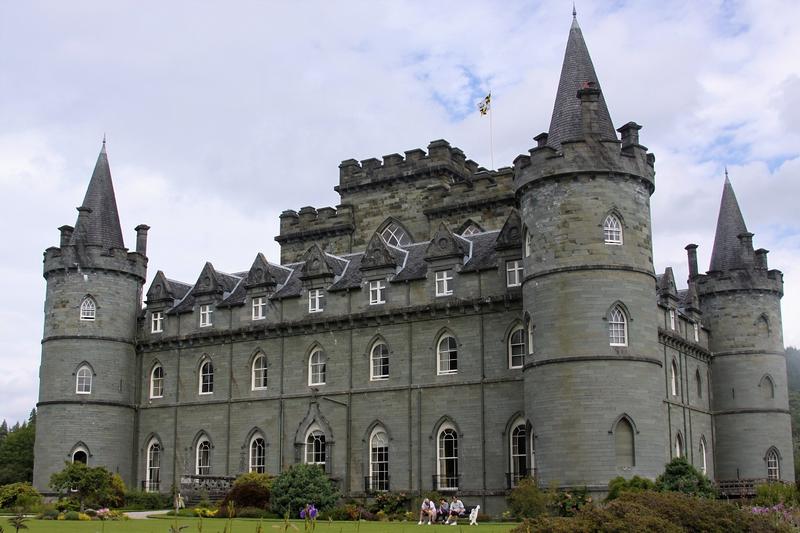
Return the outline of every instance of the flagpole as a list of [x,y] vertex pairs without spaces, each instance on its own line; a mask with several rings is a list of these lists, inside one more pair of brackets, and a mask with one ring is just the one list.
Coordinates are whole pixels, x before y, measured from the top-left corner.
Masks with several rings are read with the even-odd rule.
[[[491,104],[489,108],[490,130],[490,152],[491,166],[491,170],[495,170],[493,155],[493,132],[492,109]],[[490,92],[489,94],[491,94],[491,90]]]

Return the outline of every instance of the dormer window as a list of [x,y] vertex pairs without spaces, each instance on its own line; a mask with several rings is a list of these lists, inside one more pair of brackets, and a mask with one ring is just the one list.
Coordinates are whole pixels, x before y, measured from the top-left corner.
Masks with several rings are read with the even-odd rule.
[[261,320],[266,318],[266,309],[267,303],[265,297],[254,297],[252,300],[252,320]]
[[399,224],[392,222],[385,227],[381,233],[381,237],[390,245],[395,246],[409,245],[410,241],[406,232]]
[[324,299],[325,295],[324,290],[320,289],[310,289],[308,292],[308,309],[309,313],[323,312],[324,307]]
[[370,305],[376,305],[385,303],[385,293],[386,285],[385,281],[379,280],[374,281],[369,281],[369,291]]
[[523,271],[522,260],[514,260],[506,262],[507,287],[516,287],[521,286]]
[[479,227],[475,224],[469,224],[463,231],[461,234],[462,236],[467,237],[478,234],[483,232],[482,231],[480,227]]
[[444,296],[448,296],[453,294],[452,284],[450,283],[453,279],[452,270],[444,270],[436,272],[435,277],[435,293],[437,297]]
[[212,325],[212,316],[213,310],[210,304],[205,305],[200,305],[200,318],[199,327],[207,327]]
[[95,320],[96,316],[96,304],[93,298],[87,295],[82,302],[80,308],[80,320],[85,321],[91,321]]
[[618,245],[623,245],[622,225],[619,218],[613,214],[609,214],[606,218],[603,225],[604,237],[605,244]]
[[159,333],[163,332],[163,325],[164,319],[163,312],[160,311],[156,312],[151,312],[151,333]]

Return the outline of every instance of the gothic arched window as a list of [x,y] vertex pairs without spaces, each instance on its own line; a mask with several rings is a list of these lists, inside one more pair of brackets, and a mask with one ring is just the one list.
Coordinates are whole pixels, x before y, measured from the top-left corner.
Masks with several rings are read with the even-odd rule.
[[627,346],[628,342],[627,333],[627,317],[620,305],[615,305],[609,313],[608,318],[609,342],[611,346]]
[[92,390],[92,369],[87,365],[82,365],[76,373],[76,394],[91,394]]
[[262,390],[267,388],[268,384],[268,376],[267,359],[265,354],[260,353],[253,359],[251,375],[251,390]]
[[458,370],[458,351],[456,338],[449,334],[443,334],[437,344],[437,365],[438,374],[455,374]]
[[384,429],[379,427],[372,431],[370,439],[369,487],[372,491],[385,491],[389,490],[389,443],[387,434]]
[[326,384],[326,357],[324,352],[319,348],[315,348],[309,356],[308,370],[309,374],[308,382],[309,386],[322,385]]
[[147,448],[147,466],[145,474],[145,492],[158,492],[160,488],[160,474],[161,452],[162,452],[160,443],[153,438]]
[[164,390],[164,370],[162,364],[155,364],[151,372],[150,381],[150,398],[162,398]]
[[634,431],[630,422],[626,417],[622,417],[617,423],[614,430],[616,463],[617,467],[628,468],[635,466],[635,456]]
[[389,350],[387,345],[383,341],[378,341],[373,344],[370,356],[370,366],[371,370],[370,375],[370,380],[384,380],[389,378]]
[[410,239],[405,229],[396,222],[391,222],[381,231],[381,235],[388,244],[395,246],[401,246],[410,244]]
[[214,388],[214,367],[212,361],[209,359],[204,359],[199,368],[199,394],[213,394]]
[[80,308],[80,320],[87,321],[91,321],[95,320],[96,316],[96,303],[94,299],[90,296],[86,296],[81,303]]
[[266,446],[264,438],[258,434],[252,437],[249,446],[249,472],[262,473],[266,472],[265,463],[266,465]]
[[525,330],[521,325],[514,328],[511,332],[508,338],[508,344],[507,348],[508,354],[508,364],[510,369],[522,368],[524,362],[525,348]]
[[326,438],[324,433],[320,430],[318,426],[313,426],[307,434],[305,446],[305,464],[316,464],[325,467],[327,458],[326,449]]
[[459,460],[458,451],[458,436],[454,428],[449,425],[443,425],[440,429],[437,440],[437,471],[438,479],[437,490],[458,490],[459,471],[458,464]]
[[210,441],[206,437],[202,437],[198,442],[196,448],[195,475],[211,475],[211,463],[210,459],[211,447]]
[[603,224],[604,240],[606,244],[620,245],[623,244],[622,225],[620,219],[613,214],[609,214],[605,219]]
[[520,421],[513,428],[510,435],[510,445],[511,473],[510,477],[511,487],[516,486],[519,480],[528,475],[527,433],[525,424]]
[[773,448],[768,451],[766,458],[767,468],[767,479],[771,481],[776,481],[780,479],[780,468],[779,457],[777,451]]

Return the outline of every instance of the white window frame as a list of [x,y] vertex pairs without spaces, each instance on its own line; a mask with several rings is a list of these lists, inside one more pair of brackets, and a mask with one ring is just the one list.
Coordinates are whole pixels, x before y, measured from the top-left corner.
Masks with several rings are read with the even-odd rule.
[[[519,479],[530,474],[530,470],[528,466],[528,455],[527,451],[528,439],[526,424],[519,419],[513,426],[509,436],[510,470],[510,482],[512,487],[516,486]],[[524,466],[524,472],[522,472],[522,466]]]
[[699,328],[700,330],[699,324],[695,322],[693,325],[694,340],[695,342],[699,342]]
[[145,492],[159,492],[160,486],[160,477],[162,448],[160,443],[154,439],[150,441],[147,447],[145,478]]
[[[198,375],[198,395],[211,395],[214,391],[214,366],[212,360],[209,358],[204,358],[200,363]],[[204,376],[209,376],[208,380],[204,381]]]
[[453,280],[452,270],[448,269],[447,270],[443,270],[435,272],[435,293],[436,297],[449,296],[453,294],[453,290],[449,282]]
[[266,473],[266,442],[263,436],[259,433],[256,433],[250,440],[248,447],[248,472]]
[[369,488],[373,491],[389,491],[389,442],[388,435],[382,427],[376,427],[372,432],[370,438],[369,477]]
[[266,390],[268,387],[268,363],[266,355],[263,352],[259,352],[253,359],[251,367],[251,390],[255,391],[258,390]]
[[483,232],[483,230],[475,224],[470,224],[462,231],[461,236],[466,237],[478,234]]
[[204,475],[206,476],[211,475],[211,442],[207,437],[203,437],[198,440],[196,447],[195,466],[195,475]]
[[529,355],[533,355],[534,351],[533,349],[534,333],[534,327],[532,321],[529,319],[527,326],[527,344],[528,342],[527,350]]
[[628,319],[626,314],[620,305],[615,305],[610,312],[608,320],[609,340],[609,344],[612,346],[628,346]]
[[406,231],[398,224],[394,222],[390,222],[381,232],[381,237],[385,240],[387,244],[394,246],[403,246],[411,243]]
[[369,305],[377,305],[386,303],[385,296],[386,282],[382,280],[374,280],[369,282]]
[[[84,446],[79,446],[71,452],[71,463],[80,462],[88,466],[89,452]],[[82,453],[86,458],[85,462],[83,461],[76,461],[75,455]]]
[[200,306],[199,317],[199,327],[207,327],[212,326],[212,320],[213,310],[211,304],[205,304]]
[[700,442],[699,451],[701,458],[701,466],[700,470],[703,475],[707,475],[707,452],[705,439],[701,436]]
[[674,446],[675,457],[684,457],[684,449],[683,438],[680,432],[676,434]]
[[88,395],[92,393],[93,377],[93,370],[87,365],[83,365],[76,371],[76,394]]
[[524,270],[522,260],[518,260],[506,261],[506,283],[507,287],[521,287]]
[[531,252],[530,234],[526,226],[523,231],[524,251],[524,256],[530,258]]
[[[446,333],[441,335],[437,343],[436,353],[437,355],[437,375],[452,375],[458,373],[458,343],[456,338],[452,334]],[[449,341],[445,350],[442,349],[444,342],[449,339],[452,339],[452,345]],[[447,354],[446,365],[442,364],[446,361],[442,358]],[[455,353],[455,358],[450,354]]]
[[[388,346],[384,341],[376,341],[373,345],[370,351],[370,381],[380,381],[389,379],[389,372],[390,356]],[[381,352],[376,354],[377,349],[381,349]],[[385,366],[385,374],[383,372]]]
[[776,481],[780,480],[780,460],[777,453],[776,449],[770,449],[767,454],[766,458],[767,470],[767,479],[770,481]]
[[623,229],[621,221],[614,213],[607,215],[604,221],[603,225],[604,243],[610,245],[623,245]]
[[159,333],[163,332],[164,316],[162,311],[153,311],[151,314],[151,333]]
[[323,289],[308,289],[308,312],[313,313],[322,312],[324,309],[324,303],[325,295]]
[[679,376],[678,378],[679,371],[677,363],[673,358],[670,368],[670,391],[672,396],[678,396],[680,391],[679,384]]
[[[163,398],[164,388],[164,367],[159,363],[151,368],[150,379],[150,391],[149,398],[152,399]],[[160,369],[160,375],[155,375]]]
[[86,296],[82,301],[80,307],[80,321],[94,321],[96,318],[96,308],[97,308],[95,300],[90,296]]
[[258,320],[262,320],[266,318],[266,312],[267,304],[266,297],[262,296],[257,297],[252,297],[252,308],[251,319],[254,321]]
[[[453,426],[449,424],[443,424],[440,428],[437,434],[437,490],[454,491],[458,491],[459,471],[459,453],[458,446],[459,437],[457,432]],[[452,455],[446,455],[448,452],[446,443],[449,439],[454,442],[453,446]],[[448,477],[448,464],[454,467],[452,471]]]
[[[509,369],[518,369],[523,367],[526,352],[525,341],[525,329],[520,325],[513,328],[508,337],[507,344],[508,366]],[[519,359],[518,364],[514,364],[515,357]],[[515,354],[515,348],[517,351]]]
[[326,467],[328,455],[326,435],[317,424],[313,424],[306,433],[304,455],[304,460],[305,464],[311,464]]
[[314,386],[325,385],[327,376],[327,358],[325,352],[320,348],[315,348],[308,357],[308,386]]
[[676,314],[674,309],[669,309],[668,314],[669,312],[669,319],[670,329],[674,331],[675,329],[676,331]]

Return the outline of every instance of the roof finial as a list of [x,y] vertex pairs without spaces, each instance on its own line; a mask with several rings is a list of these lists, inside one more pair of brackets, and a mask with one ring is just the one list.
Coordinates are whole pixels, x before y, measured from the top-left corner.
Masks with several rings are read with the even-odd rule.
[[725,175],[726,182],[727,181],[729,181],[729,179],[727,165],[725,165],[724,169]]
[[576,8],[574,0],[573,2],[573,12],[572,12],[574,20],[576,17]]
[[101,153],[106,153],[106,135],[104,131],[103,139],[102,142]]

